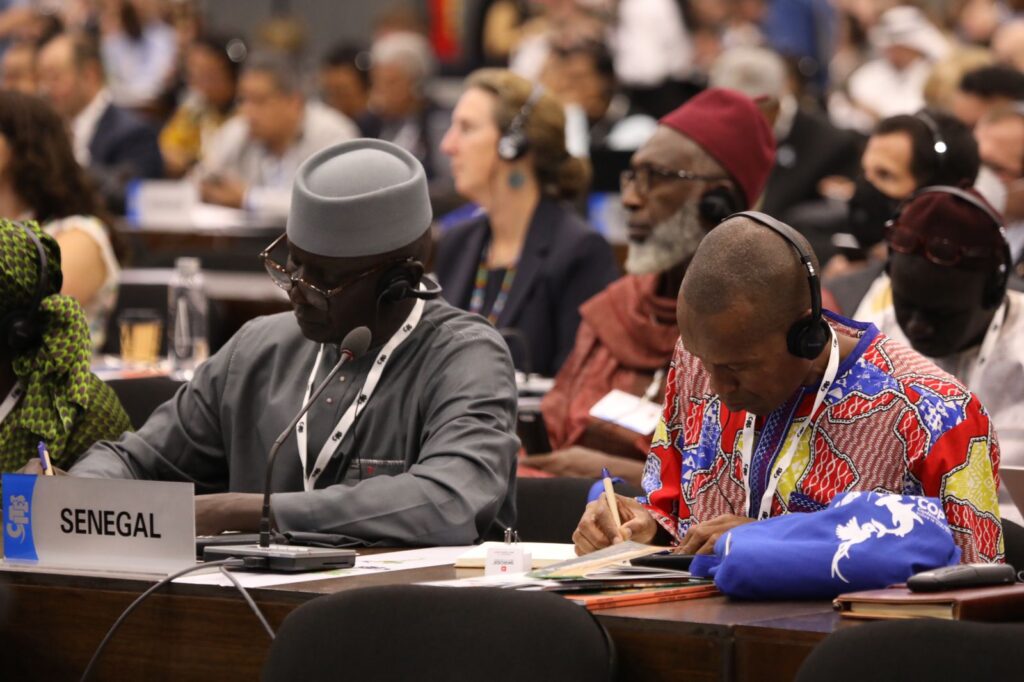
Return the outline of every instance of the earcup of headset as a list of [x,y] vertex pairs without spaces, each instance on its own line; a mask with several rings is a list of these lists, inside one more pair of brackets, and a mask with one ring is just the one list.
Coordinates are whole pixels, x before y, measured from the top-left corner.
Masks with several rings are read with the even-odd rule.
[[795,356],[806,359],[813,359],[818,357],[825,348],[829,337],[825,321],[815,321],[810,315],[795,322],[790,328],[787,334],[787,346],[790,353]]
[[39,325],[33,319],[22,312],[13,312],[0,322],[0,328],[4,336],[4,340],[8,348],[16,354],[20,354],[32,348],[38,341],[40,337]]
[[526,153],[527,142],[525,137],[521,132],[515,131],[511,131],[501,136],[499,140],[498,145],[498,153],[499,157],[506,161],[514,161],[522,157]]
[[718,187],[707,190],[700,198],[698,207],[699,215],[712,226],[716,226],[731,215],[738,212],[740,208],[735,198],[728,188],[722,187]]

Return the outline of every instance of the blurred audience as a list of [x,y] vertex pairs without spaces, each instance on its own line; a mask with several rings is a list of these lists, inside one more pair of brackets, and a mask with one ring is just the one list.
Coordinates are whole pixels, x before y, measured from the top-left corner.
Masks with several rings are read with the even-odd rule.
[[821,184],[824,179],[836,176],[852,179],[858,171],[857,161],[863,142],[860,135],[852,131],[838,129],[822,114],[800,106],[792,77],[784,60],[774,51],[756,47],[735,47],[723,53],[712,66],[709,75],[709,85],[736,90],[761,101],[762,110],[768,114],[776,141],[775,164],[766,186],[761,210],[799,228],[801,222],[793,216],[808,203],[822,201]]
[[1002,63],[1015,68],[1019,71],[1024,71],[1024,18],[1016,18],[1001,25],[993,35],[991,47],[998,60]]
[[448,160],[440,150],[441,141],[451,121],[451,113],[432,100],[427,94],[427,84],[436,73],[437,65],[430,44],[423,35],[407,31],[392,31],[375,40],[371,48],[371,88],[369,96],[369,109],[378,120],[379,126],[373,136],[392,142],[406,149],[424,164],[433,196],[443,186],[450,188],[450,171]]
[[960,85],[965,75],[980,68],[992,65],[996,58],[990,50],[977,47],[957,47],[946,57],[935,64],[925,84],[923,94],[927,106],[948,111],[952,110],[960,93]]
[[448,231],[440,241],[434,267],[447,298],[453,305],[485,316],[506,336],[518,369],[553,377],[572,348],[580,317],[578,306],[619,276],[610,246],[565,202],[577,199],[588,188],[590,171],[587,161],[568,155],[565,144],[565,117],[560,103],[549,93],[507,70],[485,69],[471,74],[455,109],[452,124],[442,141],[442,151],[451,158],[455,187],[461,196],[483,209],[479,216]]
[[322,59],[318,74],[320,95],[324,103],[338,111],[353,121],[359,128],[362,135],[366,137],[375,137],[379,132],[380,123],[369,111],[370,82],[369,63],[369,53],[357,47],[341,44],[331,49]]
[[1006,234],[1011,250],[1011,255],[1018,276],[1022,275],[1020,265],[1024,258],[1024,110],[1018,105],[993,109],[980,120],[974,132],[982,165],[995,175],[1002,187],[1002,214],[1005,220]]
[[1024,74],[1012,67],[1003,65],[994,65],[976,69],[965,74],[961,80],[952,104],[952,113],[966,125],[973,128],[986,113],[993,108],[1024,100]]
[[174,29],[163,20],[160,0],[108,0],[103,3],[100,20],[102,57],[112,101],[117,105],[131,108],[151,106],[171,83],[177,58],[177,41]]
[[884,12],[869,34],[871,44],[882,56],[869,61],[852,73],[847,84],[848,102],[834,97],[830,104],[831,114],[834,122],[841,127],[851,127],[867,133],[879,119],[896,115],[913,113],[924,105],[923,90],[933,63],[946,56],[950,48],[948,40],[937,27],[932,24],[921,10],[912,6],[898,6]]
[[54,107],[71,132],[72,149],[79,164],[88,169],[108,206],[118,214],[124,210],[126,187],[134,179],[162,177],[163,165],[155,130],[133,113],[114,104],[106,86],[102,60],[96,43],[85,36],[61,34],[44,44],[37,59],[39,91]]
[[552,49],[542,74],[541,83],[565,105],[567,118],[567,142],[570,152],[579,156],[588,156],[591,149],[636,150],[654,133],[656,122],[652,117],[634,110],[628,97],[618,89],[611,53],[603,43],[588,41],[576,45]]
[[302,91],[300,75],[287,58],[267,53],[252,55],[247,59],[239,83],[239,114],[222,126],[211,139],[196,173],[202,199],[207,202],[243,209],[267,216],[286,217],[290,203],[292,181],[301,162],[314,153],[332,144],[359,136],[354,122],[340,113],[315,100],[307,101]]
[[93,188],[74,158],[62,120],[52,108],[40,99],[19,93],[0,91],[0,216],[10,219],[38,221],[46,232],[55,238],[61,249],[64,283],[60,292],[77,300],[85,310],[93,349],[100,349],[105,340],[108,321],[116,305],[120,268],[109,228],[103,220],[103,211]]
[[167,176],[180,177],[193,167],[201,158],[212,137],[233,113],[236,98],[240,61],[232,56],[233,41],[221,36],[206,35],[198,37],[187,49],[186,64],[186,78],[187,90],[183,99],[160,133],[159,141]]
[[19,41],[8,45],[0,58],[0,89],[17,91],[26,94],[35,94],[37,90],[36,67],[36,47],[28,41]]

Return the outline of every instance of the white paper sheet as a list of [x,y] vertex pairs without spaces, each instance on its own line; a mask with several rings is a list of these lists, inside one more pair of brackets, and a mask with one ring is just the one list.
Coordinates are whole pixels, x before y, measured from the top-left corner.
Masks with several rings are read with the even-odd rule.
[[[454,546],[426,548],[357,556],[354,568],[293,574],[240,571],[232,572],[245,588],[259,588],[292,583],[311,581],[447,565],[453,565],[457,557],[469,550],[472,546]],[[173,582],[179,583],[207,585],[231,586],[231,582],[214,567],[208,572],[181,577]]]

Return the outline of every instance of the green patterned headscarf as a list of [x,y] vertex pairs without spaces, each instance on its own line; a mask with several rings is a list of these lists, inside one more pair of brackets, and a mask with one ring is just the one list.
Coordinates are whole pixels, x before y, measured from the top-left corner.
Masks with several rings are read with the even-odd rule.
[[[40,345],[12,357],[13,370],[26,392],[14,410],[0,425],[0,468],[5,471],[15,470],[34,454],[39,440],[46,441],[56,465],[66,463],[69,455],[77,456],[78,443],[89,429],[82,430],[82,416],[101,408],[104,420],[112,428],[100,429],[117,437],[128,425],[127,419],[116,398],[90,371],[91,341],[84,311],[74,299],[56,293],[60,285],[60,250],[55,240],[41,230],[36,222],[23,223],[40,239],[47,257],[49,286],[40,304],[43,320]],[[0,218],[0,320],[15,310],[30,308],[38,285],[40,264],[37,248],[21,225]]]

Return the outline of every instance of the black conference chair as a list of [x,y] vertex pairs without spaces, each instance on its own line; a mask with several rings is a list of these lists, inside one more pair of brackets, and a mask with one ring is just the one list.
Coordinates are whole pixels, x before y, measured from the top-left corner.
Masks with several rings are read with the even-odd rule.
[[988,623],[923,619],[910,619],[869,623],[839,630],[830,635],[814,649],[798,671],[796,682],[933,682],[937,680],[1009,680],[1020,679],[1024,670],[1024,623]]
[[[558,477],[554,478],[519,478],[516,483],[517,517],[516,526],[520,539],[525,542],[542,542],[571,543],[573,534],[586,506],[588,493],[595,480],[580,478]],[[642,491],[628,484],[617,484],[615,488],[617,493],[629,496],[639,495]]]
[[263,682],[320,682],[348,680],[375,682],[406,680],[483,680],[517,682],[544,680],[580,680],[597,681],[613,679],[615,664],[614,646],[603,627],[586,610],[557,595],[544,592],[523,592],[494,588],[455,588],[409,585],[368,587],[320,597],[303,605],[290,614],[279,629],[263,669]]
[[164,376],[111,380],[107,382],[121,402],[129,418],[134,429],[138,431],[156,408],[174,396],[176,392],[183,382]]
[[1019,571],[1024,570],[1024,527],[1014,522],[1003,519],[1002,523],[1004,538],[1005,559],[1007,563],[1011,565]]

